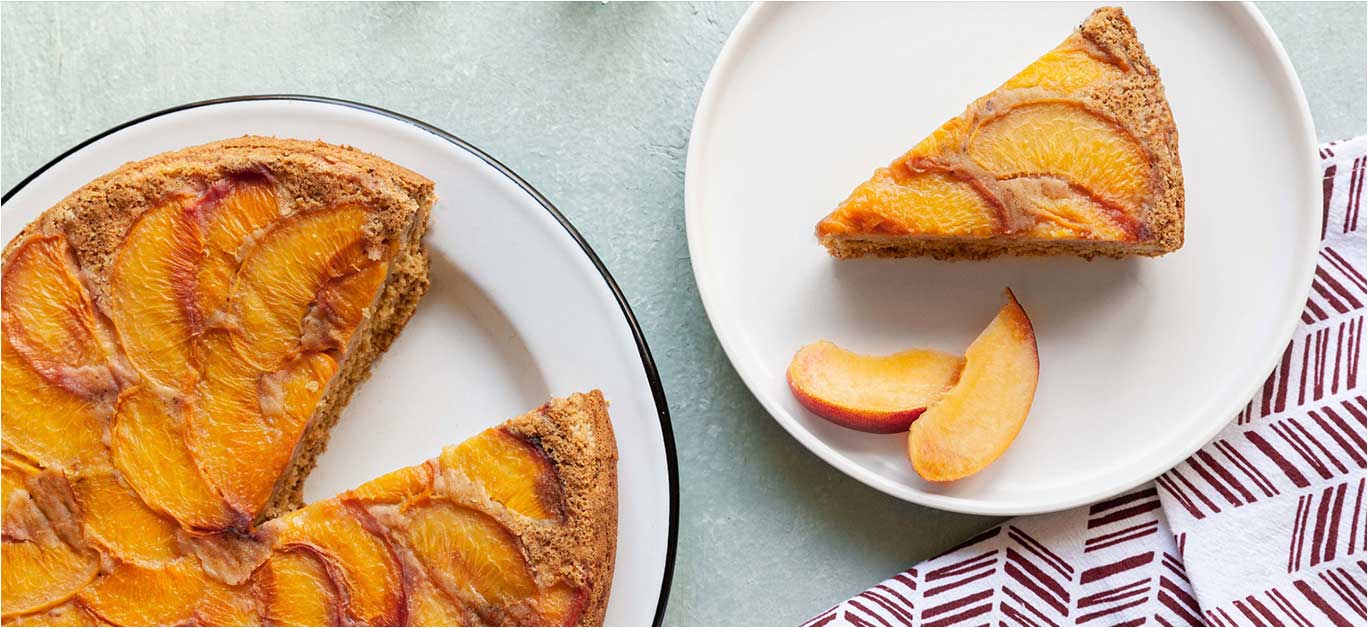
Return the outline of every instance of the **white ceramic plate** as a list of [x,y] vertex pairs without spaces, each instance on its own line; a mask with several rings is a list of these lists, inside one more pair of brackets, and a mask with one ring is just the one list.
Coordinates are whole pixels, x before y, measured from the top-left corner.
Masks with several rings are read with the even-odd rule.
[[677,490],[672,437],[664,397],[654,365],[627,304],[601,263],[564,218],[525,182],[476,148],[423,123],[361,105],[303,97],[263,97],[192,104],[139,119],[87,142],[49,164],[10,193],[3,205],[3,239],[7,242],[33,218],[78,187],[124,163],[169,150],[249,133],[322,140],[359,147],[434,179],[439,197],[426,240],[432,255],[431,288],[408,325],[346,409],[304,491],[308,501],[324,498],[399,467],[415,464],[493,424],[536,407],[551,397],[599,387],[608,399],[619,450],[619,532],[616,567],[606,619],[608,625],[658,624],[667,599],[676,532]]
[[[815,224],[866,177],[1060,41],[1095,7],[1087,4],[776,3],[753,6],[730,36],[711,73],[696,114],[687,160],[686,223],[693,269],[709,318],[736,370],[774,418],[805,446],[840,470],[881,491],[936,508],[984,514],[1021,514],[1061,509],[1106,497],[1150,479],[1185,458],[1217,433],[1253,395],[1282,353],[1307,294],[1321,224],[1313,127],[1301,88],[1280,44],[1252,5],[1159,3],[1125,6],[1163,79],[1179,133],[1187,193],[1186,246],[1164,258],[1131,260],[1017,259],[948,263],[925,260],[833,260],[812,236]],[[1036,326],[1042,373],[1031,415],[1009,452],[983,472],[963,481],[935,485],[919,480],[904,457],[905,437],[869,435],[833,426],[799,406],[786,388],[784,369],[799,346],[825,338],[857,351],[880,354],[920,346],[961,353],[999,308],[1003,286],[1012,286]]]

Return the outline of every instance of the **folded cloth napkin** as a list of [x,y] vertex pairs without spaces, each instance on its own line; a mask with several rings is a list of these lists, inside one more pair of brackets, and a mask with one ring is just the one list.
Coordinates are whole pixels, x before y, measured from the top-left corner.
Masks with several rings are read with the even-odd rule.
[[1368,620],[1365,549],[1368,544],[1368,505],[1365,501],[1365,418],[1368,414],[1359,369],[1365,313],[1365,222],[1361,217],[1367,142],[1364,137],[1322,146],[1324,228],[1311,292],[1294,338],[1260,392],[1218,437],[1184,462],[1144,486],[1086,508],[1009,520],[810,619],[809,626],[938,625],[1362,625]]

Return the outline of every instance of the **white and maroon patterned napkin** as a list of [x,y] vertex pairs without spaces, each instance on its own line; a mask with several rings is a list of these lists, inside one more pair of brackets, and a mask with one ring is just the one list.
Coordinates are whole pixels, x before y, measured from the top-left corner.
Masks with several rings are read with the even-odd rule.
[[1363,138],[1322,146],[1324,230],[1312,290],[1294,338],[1261,391],[1215,440],[1173,469],[1141,488],[1092,506],[1053,514],[1013,519],[821,613],[805,626],[947,625],[1362,625],[1368,620],[1365,549],[1368,539],[1368,506],[1365,502],[1365,418],[1368,412],[1359,372],[1365,313],[1365,226],[1361,217],[1367,142]]

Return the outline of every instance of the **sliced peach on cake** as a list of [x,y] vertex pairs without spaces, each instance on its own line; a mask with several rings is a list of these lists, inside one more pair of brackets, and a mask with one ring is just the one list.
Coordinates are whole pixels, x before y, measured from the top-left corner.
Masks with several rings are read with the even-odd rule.
[[109,314],[127,358],[141,375],[158,385],[175,390],[185,389],[192,384],[196,376],[192,360],[191,339],[201,325],[194,308],[197,268],[202,256],[202,239],[193,211],[193,199],[178,197],[145,212],[130,229],[111,266],[109,273]]
[[114,463],[128,483],[149,506],[166,513],[188,528],[203,530],[225,529],[240,524],[240,518],[206,481],[195,464],[185,443],[185,424],[182,416],[187,410],[173,408],[150,389],[138,386],[127,390],[121,395],[115,417],[111,445]]
[[208,319],[222,306],[228,297],[233,279],[240,265],[243,251],[261,231],[281,218],[275,187],[263,176],[242,176],[218,182],[211,190],[211,197],[204,200],[197,211],[203,225],[204,256],[196,271],[196,307],[200,318]]
[[[304,433],[316,405],[337,368],[336,362],[325,354],[312,353],[293,358],[283,363],[279,371],[262,374],[244,360],[228,338],[228,332],[214,331],[203,336],[199,360],[203,367],[203,376],[196,389],[198,401],[189,415],[187,441],[194,460],[208,482],[238,511],[254,519],[262,512],[270,500],[278,479],[292,461],[296,445]],[[251,465],[240,464],[243,459],[254,461]]]
[[1001,179],[1038,176],[1061,179],[1106,202],[1132,209],[1141,206],[1152,193],[1151,162],[1149,156],[1130,133],[1114,121],[1072,102],[1046,101],[1020,105],[998,112],[975,129],[967,143],[967,155],[975,162]]
[[964,366],[957,383],[911,425],[908,438],[908,452],[915,471],[923,478],[934,481],[956,480],[980,471],[1001,456],[1017,435],[1027,417],[1035,394],[1039,370],[1037,343],[1031,322],[1011,291],[1006,290],[1007,303],[966,351]]
[[385,261],[368,261],[356,268],[339,269],[332,272],[338,273],[324,284],[304,321],[301,344],[305,350],[319,351],[333,349],[346,350],[353,334],[368,314],[380,288],[387,276],[388,265]]
[[206,589],[196,607],[191,624],[201,626],[261,626],[263,622],[250,585],[229,586],[211,578],[206,581]]
[[74,601],[68,601],[59,605],[41,612],[5,619],[4,626],[103,626],[108,624],[92,614]]
[[39,470],[21,459],[10,456],[8,452],[4,452],[0,457],[0,509],[7,509],[11,496],[16,494],[20,490],[26,490],[28,478],[37,473]]
[[408,609],[409,621],[416,626],[467,626],[476,623],[470,619],[468,611],[453,597],[440,589],[424,574],[421,573],[410,579],[408,591]]
[[916,349],[886,356],[870,356],[853,353],[826,340],[804,346],[794,357],[787,372],[788,385],[798,401],[812,412],[842,426],[871,433],[893,433],[905,431],[954,384],[965,361],[960,357],[936,351]]
[[72,490],[80,510],[87,537],[118,559],[147,566],[156,566],[176,558],[176,534],[178,527],[173,521],[153,511],[130,489],[122,484],[113,469],[91,469],[68,477]]
[[8,344],[4,352],[20,357],[47,381],[72,393],[87,398],[108,394],[115,389],[115,382],[106,362],[112,350],[103,339],[95,321],[94,307],[81,281],[73,253],[63,236],[32,236],[17,247],[3,269],[3,334]]
[[273,552],[270,557],[257,571],[255,583],[256,594],[263,603],[265,617],[272,625],[289,626],[340,626],[342,602],[336,584],[329,575],[324,559],[312,548],[301,546]]
[[1016,89],[1039,88],[1062,94],[1075,94],[1087,87],[1124,78],[1125,71],[1116,65],[1103,60],[1082,41],[1071,38],[1042,56],[1005,83],[1000,89]]
[[[411,509],[404,530],[406,544],[444,589],[454,592],[469,605],[497,615],[517,611],[514,607],[537,596],[538,589],[517,537],[487,514],[444,501],[434,501]],[[486,618],[502,624],[515,623],[507,621],[506,615]]]
[[322,559],[331,579],[339,584],[346,609],[352,621],[375,625],[403,624],[406,606],[403,597],[403,571],[398,559],[379,526],[360,505],[351,500],[334,498],[313,505],[265,524],[275,536],[274,552],[303,547],[309,549]]
[[432,491],[435,474],[432,462],[428,461],[422,464],[404,468],[391,472],[365,483],[347,494],[363,504],[404,504],[410,501],[427,497]]
[[7,621],[12,617],[42,611],[66,602],[94,578],[98,569],[98,561],[93,554],[76,550],[50,535],[42,535],[42,538],[20,541],[5,540],[0,551],[0,615]]
[[533,518],[547,520],[563,519],[562,490],[559,478],[548,458],[538,446],[500,428],[491,428],[458,445],[445,448],[439,458],[443,466],[460,472],[477,485],[494,501],[517,513]]
[[233,336],[243,358],[261,370],[275,371],[300,347],[301,325],[316,300],[318,293],[333,276],[336,256],[364,240],[363,228],[367,212],[359,207],[344,206],[290,216],[265,233],[245,260],[234,281],[229,298],[230,306],[237,317],[241,334]]
[[538,624],[546,626],[576,626],[588,601],[588,592],[585,588],[563,583],[558,583],[543,591],[536,601],[536,608],[539,618]]
[[7,335],[0,334],[0,378],[4,385],[0,389],[0,429],[5,447],[45,467],[72,468],[95,464],[103,464],[107,457],[104,439],[106,411],[92,401],[57,385],[45,378],[15,350]]
[[862,184],[830,215],[817,225],[818,237],[858,233],[888,235],[902,235],[920,233],[981,237],[992,235],[1001,229],[1002,220],[997,209],[970,181],[937,171],[915,172],[900,168],[880,168],[870,180]]
[[116,625],[129,626],[174,625],[185,623],[191,619],[211,582],[192,557],[183,557],[158,567],[144,567],[119,561],[109,573],[105,574],[78,594],[78,600],[87,609],[104,620]]

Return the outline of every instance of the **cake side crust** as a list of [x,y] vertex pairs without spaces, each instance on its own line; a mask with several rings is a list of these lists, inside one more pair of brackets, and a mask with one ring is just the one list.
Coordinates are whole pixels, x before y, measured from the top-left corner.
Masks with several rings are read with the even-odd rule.
[[[566,577],[578,583],[581,577],[586,578],[590,593],[579,623],[583,626],[602,625],[611,588],[616,550],[618,513],[617,446],[606,402],[599,390],[550,401],[534,411],[509,420],[503,427],[511,433],[537,444],[552,461],[564,488],[566,519],[564,525],[555,527],[521,526],[514,530],[525,543],[530,563],[537,572],[538,579],[548,581]],[[575,573],[575,564],[586,570],[582,575]]]

